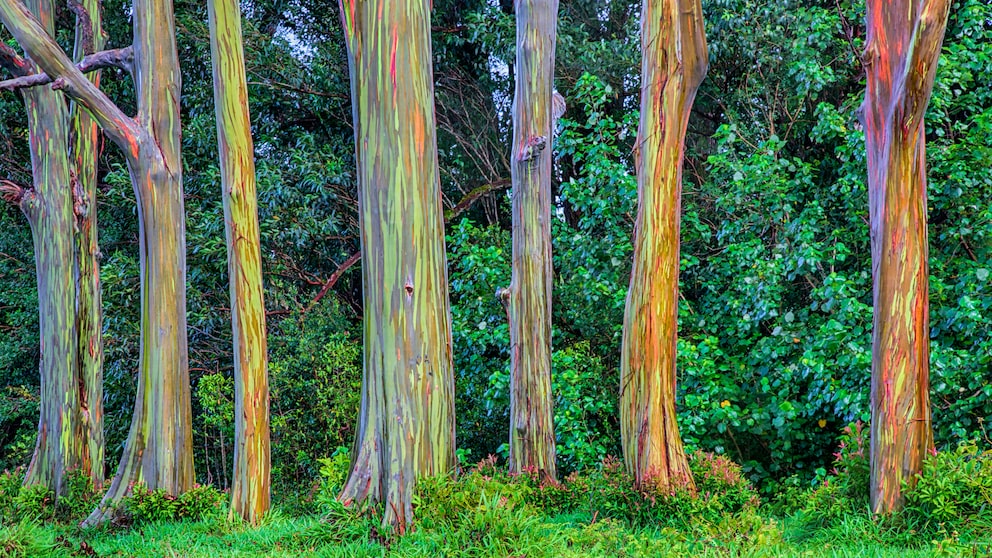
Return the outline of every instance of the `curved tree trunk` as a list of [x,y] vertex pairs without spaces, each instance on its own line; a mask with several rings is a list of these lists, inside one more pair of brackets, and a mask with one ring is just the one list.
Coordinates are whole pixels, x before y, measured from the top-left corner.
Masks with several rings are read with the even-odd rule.
[[429,0],[341,0],[341,11],[349,51],[356,144],[364,302],[364,362],[362,394],[352,469],[340,498],[345,504],[384,503],[383,523],[403,530],[413,521],[412,497],[416,479],[426,476],[449,474],[454,471],[454,388],[445,250],[436,143],[430,33]]
[[[101,489],[104,481],[103,382],[102,302],[100,278],[96,194],[100,136],[97,123],[85,109],[74,103],[71,109],[71,152],[75,173],[74,192],[77,224],[75,238],[77,265],[77,324],[82,426],[86,433],[85,469],[89,470],[95,488]],[[83,11],[77,15],[75,46],[73,58],[78,62],[85,56],[103,48],[100,0],[81,0],[79,5]],[[99,70],[87,76],[95,86],[99,88],[100,74]]]
[[692,478],[677,425],[675,408],[680,216],[684,137],[693,100],[707,69],[707,49],[699,0],[645,0],[642,6],[642,74],[640,122],[637,147],[638,209],[635,232],[633,269],[626,303],[621,356],[621,437],[624,459],[628,470],[639,484],[649,481],[664,489],[675,483],[692,485]]
[[227,244],[234,348],[235,416],[234,470],[231,491],[231,512],[252,524],[257,524],[270,507],[270,471],[269,400],[267,374],[266,331],[254,162],[242,37],[240,9],[237,0],[209,0],[209,11],[216,115]]
[[949,0],[869,0],[867,7],[868,42],[866,47],[867,89],[864,110],[870,209],[874,312],[873,329],[871,400],[872,415],[870,492],[872,509],[877,513],[895,512],[903,505],[902,483],[913,483],[925,455],[933,446],[929,391],[928,253],[924,117],[932,91],[935,71],[949,11]]
[[551,230],[552,112],[553,81],[558,0],[517,0],[515,4],[517,27],[511,176],[512,182],[512,275],[510,288],[502,296],[507,306],[511,347],[509,469],[516,473],[529,470],[556,479],[555,446],[551,384],[551,297],[552,277]]

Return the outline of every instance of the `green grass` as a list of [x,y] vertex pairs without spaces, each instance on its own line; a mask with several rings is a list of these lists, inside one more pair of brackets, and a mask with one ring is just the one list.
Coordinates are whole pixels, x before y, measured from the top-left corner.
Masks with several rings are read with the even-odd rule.
[[751,514],[729,515],[716,522],[692,522],[684,528],[631,528],[615,520],[596,520],[584,513],[550,517],[511,513],[489,518],[472,518],[459,525],[420,527],[401,537],[384,536],[371,519],[354,517],[323,521],[315,517],[292,517],[275,512],[257,529],[216,518],[192,522],[151,522],[128,529],[86,529],[27,521],[0,527],[0,557],[43,556],[212,557],[226,556],[407,557],[625,557],[644,556],[709,557],[751,556],[756,557],[876,557],[987,556],[992,550],[992,544],[950,534],[931,540],[915,540],[912,534],[887,530],[866,516],[850,515],[829,529],[809,531],[795,518],[778,520]]

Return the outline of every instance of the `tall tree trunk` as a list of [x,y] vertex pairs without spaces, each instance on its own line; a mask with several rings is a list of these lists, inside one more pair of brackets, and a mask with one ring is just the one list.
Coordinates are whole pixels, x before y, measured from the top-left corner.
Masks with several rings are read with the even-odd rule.
[[934,77],[949,10],[949,0],[869,0],[867,6],[868,39],[865,54],[867,89],[864,109],[870,210],[874,316],[873,325],[871,403],[872,412],[870,493],[872,509],[877,513],[891,513],[903,506],[903,483],[913,483],[927,451],[933,448],[929,387],[928,255],[924,115],[932,92]]
[[[104,481],[103,380],[102,303],[100,277],[96,195],[100,136],[97,123],[88,112],[74,102],[71,109],[71,152],[75,173],[74,191],[77,227],[75,235],[76,261],[78,266],[76,324],[77,324],[82,426],[86,434],[86,466],[95,487],[101,489]],[[73,59],[78,62],[85,56],[103,48],[101,8],[99,0],[81,0],[77,8],[76,34]],[[99,88],[100,74],[99,70],[88,77],[95,86]]]
[[118,469],[100,506],[86,521],[91,524],[105,518],[110,505],[117,503],[140,481],[150,489],[162,489],[173,496],[186,491],[194,484],[191,400],[187,352],[185,222],[180,153],[180,76],[175,39],[175,22],[171,0],[136,0],[134,4],[134,64],[138,109],[137,124],[141,130],[128,166],[138,203],[141,300],[141,342],[136,403],[131,426]]
[[637,146],[638,211],[636,220],[633,265],[625,312],[621,358],[621,436],[624,459],[628,470],[639,484],[649,481],[664,489],[675,483],[692,485],[691,475],[676,421],[676,358],[681,192],[685,134],[690,111],[697,90],[706,73],[708,62],[702,12],[699,0],[645,0],[642,5],[641,39],[642,61],[641,107]]
[[509,465],[510,472],[530,470],[554,479],[556,474],[551,383],[551,304],[552,270],[550,221],[551,217],[552,125],[552,101],[558,0],[515,0],[517,24],[511,177],[512,181],[512,275],[510,288],[502,294],[507,306],[511,347]]
[[341,10],[349,54],[355,127],[364,299],[364,368],[360,411],[352,468],[340,499],[348,505],[366,502],[385,503],[383,523],[403,530],[413,521],[412,496],[416,479],[426,476],[450,474],[454,469],[454,387],[445,249],[436,143],[429,8],[430,0],[341,0]]
[[240,9],[237,0],[209,0],[209,10],[216,116],[226,230],[234,347],[235,421],[234,470],[231,492],[231,512],[256,525],[270,507],[270,440],[265,317],[254,162],[242,37]]
[[[68,116],[62,94],[46,86],[22,90],[27,113],[34,188],[24,193],[20,205],[31,226],[34,245],[39,299],[40,355],[40,418],[36,447],[25,477],[25,485],[45,485],[60,495],[64,493],[66,475],[69,470],[84,466],[85,442],[80,420],[80,378],[77,358],[75,264],[73,237],[75,220],[68,151]],[[54,7],[51,0],[33,0],[27,5],[49,35],[54,35]]]

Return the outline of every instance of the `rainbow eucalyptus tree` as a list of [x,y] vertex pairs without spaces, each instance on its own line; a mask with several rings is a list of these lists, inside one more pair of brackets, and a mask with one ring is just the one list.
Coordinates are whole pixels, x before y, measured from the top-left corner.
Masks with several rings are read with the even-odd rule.
[[642,5],[641,22],[642,77],[640,121],[637,142],[638,211],[636,219],[633,264],[625,311],[621,358],[621,395],[620,416],[622,449],[627,468],[639,484],[649,481],[664,489],[675,483],[692,485],[691,475],[678,428],[675,411],[677,318],[682,170],[686,127],[695,94],[707,71],[707,50],[700,0],[645,0]]
[[869,0],[867,4],[867,41],[864,60],[867,71],[867,90],[863,110],[868,170],[874,310],[872,343],[870,496],[872,509],[877,513],[895,512],[903,505],[903,486],[912,484],[927,451],[933,448],[929,387],[928,246],[924,116],[932,92],[935,73],[949,11],[950,0]]
[[258,523],[270,506],[270,439],[265,316],[254,162],[243,46],[240,9],[237,0],[209,0],[208,6],[216,117],[227,247],[234,349],[235,415],[234,472],[231,488],[231,512],[252,524]]
[[396,525],[402,532],[413,520],[412,495],[418,477],[449,474],[454,470],[454,391],[443,222],[437,157],[430,24],[430,0],[342,0],[340,5],[349,56],[356,148],[364,306],[363,316],[364,366],[359,418],[351,471],[339,499],[348,505],[370,502],[384,504],[383,524]]
[[[103,383],[102,305],[100,277],[96,203],[99,148],[99,126],[88,112],[77,103],[70,106],[70,154],[75,173],[74,190],[76,220],[75,243],[77,272],[76,276],[77,298],[76,317],[79,371],[82,382],[81,415],[86,436],[85,469],[89,470],[95,487],[102,488],[104,480]],[[81,0],[69,3],[77,16],[73,59],[78,63],[103,48],[101,4],[99,0]],[[98,88],[100,81],[100,70],[87,74],[90,81]]]
[[[118,470],[102,502],[84,524],[100,522],[135,483],[141,482],[152,489],[160,488],[173,495],[187,490],[194,483],[191,438],[191,415],[185,309],[185,231],[180,152],[179,88],[180,80],[175,39],[175,26],[171,0],[136,0],[133,6],[134,50],[102,51],[85,58],[77,67],[19,0],[4,0],[0,2],[0,18],[24,50],[43,72],[27,79],[51,82],[88,110],[107,136],[123,150],[138,201],[141,298],[141,343],[135,411]],[[138,110],[135,119],[128,116],[82,74],[82,70],[113,66],[133,69]]]
[[[74,239],[77,218],[72,180],[74,173],[69,156],[69,123],[68,112],[62,93],[43,86],[23,87],[19,80],[36,72],[37,67],[33,58],[22,59],[4,44],[1,54],[3,65],[16,77],[0,84],[0,89],[20,89],[27,113],[33,185],[27,188],[5,181],[0,186],[6,199],[18,205],[31,225],[35,256],[39,300],[40,356],[40,414],[36,446],[24,480],[26,485],[44,485],[59,495],[64,494],[66,475],[71,469],[89,467],[87,432],[83,420],[88,392],[80,372],[76,316],[76,257]],[[51,0],[30,0],[29,8],[42,32],[55,35],[55,10]]]
[[551,384],[551,301],[552,267],[550,226],[552,150],[548,149],[553,133],[553,84],[558,0],[516,0],[515,5],[517,27],[511,175],[512,187],[512,274],[510,287],[499,292],[508,314],[511,349],[509,467],[512,473],[530,469],[554,480],[556,473]]

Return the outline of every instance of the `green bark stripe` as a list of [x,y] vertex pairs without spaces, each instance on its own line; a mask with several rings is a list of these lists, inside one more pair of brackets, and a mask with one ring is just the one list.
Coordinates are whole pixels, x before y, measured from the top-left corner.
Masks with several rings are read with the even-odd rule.
[[508,296],[508,313],[511,347],[509,465],[511,472],[533,471],[552,479],[556,479],[555,448],[551,385],[551,296],[552,274],[551,240],[552,102],[558,0],[516,0],[515,5],[517,22],[516,39],[517,43],[513,113],[514,126],[511,164],[512,196],[512,276]]
[[867,84],[864,108],[870,215],[874,310],[872,344],[870,493],[873,512],[892,513],[904,504],[903,488],[913,484],[927,452],[933,448],[929,387],[929,339],[925,148],[924,114],[932,92],[935,71],[950,7],[950,0],[869,0],[867,4]]

